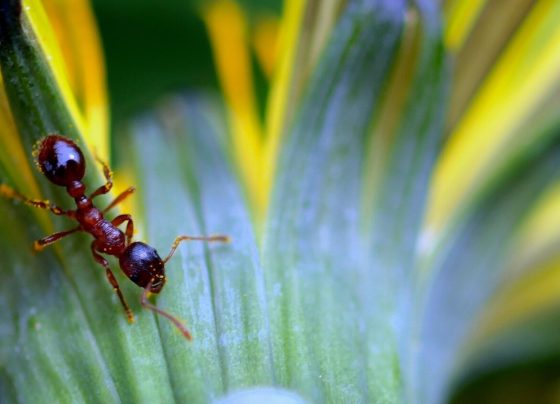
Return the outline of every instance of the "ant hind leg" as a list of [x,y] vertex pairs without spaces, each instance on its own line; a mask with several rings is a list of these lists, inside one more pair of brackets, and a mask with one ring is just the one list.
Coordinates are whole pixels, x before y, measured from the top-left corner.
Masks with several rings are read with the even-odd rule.
[[95,260],[98,263],[104,267],[106,271],[106,276],[113,289],[116,293],[124,309],[128,319],[129,323],[134,323],[134,316],[124,297],[117,281],[114,275],[109,266],[108,261],[99,254],[98,255],[96,241],[93,241],[91,245],[91,250]]
[[53,214],[61,216],[67,216],[71,218],[75,218],[75,211],[71,210],[67,211],[57,206],[52,204],[47,200],[34,199],[26,197],[7,185],[5,184],[0,184],[0,196],[10,199],[16,200],[26,204],[37,208],[50,210]]
[[55,233],[35,241],[34,246],[35,251],[40,251],[47,246],[54,243],[59,240],[65,237],[81,230],[81,227],[76,227],[76,228],[69,230]]

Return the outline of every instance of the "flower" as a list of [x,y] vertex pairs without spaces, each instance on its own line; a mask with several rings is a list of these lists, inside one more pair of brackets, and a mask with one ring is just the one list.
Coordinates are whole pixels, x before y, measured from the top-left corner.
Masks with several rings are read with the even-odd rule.
[[[559,162],[558,122],[559,4],[543,0],[512,9],[497,2],[448,1],[441,10],[435,2],[375,1],[322,2],[286,0],[282,19],[248,20],[243,8],[232,0],[216,0],[199,9],[211,39],[222,93],[202,92],[173,97],[114,133],[120,162],[115,173],[137,186],[133,209],[138,238],[162,250],[179,234],[225,233],[233,237],[230,245],[186,244],[167,266],[168,281],[156,304],[186,320],[195,340],[188,344],[170,323],[132,305],[139,321],[129,327],[100,268],[91,258],[88,235],[72,237],[37,255],[30,251],[31,241],[62,226],[62,220],[0,198],[0,251],[2,255],[0,339],[1,393],[6,401],[205,401],[256,386],[273,386],[290,390],[251,390],[246,394],[267,394],[295,402],[300,398],[314,402],[440,402],[448,399],[458,384],[508,363],[532,358],[558,353],[546,340],[560,296],[554,286],[558,235],[555,208]],[[81,141],[88,163],[87,184],[90,188],[104,181],[92,155],[108,156],[108,125],[102,64],[90,10],[85,2],[40,2],[0,1],[0,62],[4,84],[0,161],[0,182],[32,196],[41,195],[61,203],[70,199],[33,170],[30,147],[47,133],[58,132]],[[251,60],[254,51],[270,86],[263,119],[259,116]],[[129,302],[141,292],[123,277],[118,279]],[[500,25],[494,16],[509,12]]]

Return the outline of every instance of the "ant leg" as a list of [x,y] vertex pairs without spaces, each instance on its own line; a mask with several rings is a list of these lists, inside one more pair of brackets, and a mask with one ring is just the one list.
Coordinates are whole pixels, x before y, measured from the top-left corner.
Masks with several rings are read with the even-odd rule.
[[127,241],[127,246],[131,242],[134,230],[133,220],[132,219],[131,215],[127,214],[123,214],[114,218],[111,222],[115,227],[119,227],[118,226],[126,221],[128,221],[126,228],[126,232],[125,233]]
[[8,199],[13,199],[34,207],[50,210],[53,214],[58,215],[62,215],[67,216],[71,218],[75,218],[75,211],[71,210],[70,211],[66,211],[59,207],[50,203],[48,200],[42,200],[29,198],[21,194],[5,184],[0,184],[0,195]]
[[168,262],[175,252],[179,244],[183,241],[199,240],[212,242],[215,241],[227,243],[230,241],[229,237],[224,235],[204,236],[188,236],[178,236],[175,240],[167,257],[163,260],[164,264]]
[[153,277],[145,288],[141,296],[141,300],[140,302],[143,307],[153,311],[165,317],[171,321],[188,340],[192,340],[192,337],[190,333],[180,321],[172,315],[161,309],[160,309],[149,302],[148,298],[152,284],[155,279]]
[[120,301],[126,313],[129,323],[134,323],[134,316],[131,310],[126,302],[115,277],[109,266],[108,261],[99,254],[97,252],[96,245],[96,241],[93,241],[91,245],[91,250],[96,262],[103,266],[106,271],[106,276],[113,289],[117,294]]
[[81,230],[81,227],[76,227],[76,228],[69,230],[55,233],[35,241],[34,246],[35,251],[40,251],[47,246],[63,238],[76,232]]
[[102,213],[104,214],[117,205],[127,198],[130,195],[135,192],[135,187],[130,187],[124,191],[115,198],[107,207],[103,209]]
[[102,165],[103,169],[103,173],[106,180],[106,183],[95,190],[88,198],[92,199],[100,195],[107,194],[111,190],[113,186],[112,177],[112,173],[107,163],[106,163],[96,156],[95,155],[96,160]]

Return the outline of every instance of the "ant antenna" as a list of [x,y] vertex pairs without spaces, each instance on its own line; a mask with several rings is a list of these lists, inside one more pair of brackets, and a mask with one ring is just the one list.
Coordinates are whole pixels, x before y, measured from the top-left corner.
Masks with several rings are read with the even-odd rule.
[[186,338],[190,341],[192,341],[192,336],[186,328],[177,318],[165,311],[155,306],[149,302],[148,297],[148,293],[149,293],[155,278],[152,278],[145,288],[142,294],[141,299],[141,305],[146,308],[151,310],[165,317],[171,321],[183,335]]
[[216,241],[220,242],[229,243],[231,239],[227,236],[223,235],[199,236],[188,236],[179,236],[176,238],[168,255],[162,260],[164,264],[168,262],[174,254],[179,244],[183,241],[190,241],[195,240],[212,242]]

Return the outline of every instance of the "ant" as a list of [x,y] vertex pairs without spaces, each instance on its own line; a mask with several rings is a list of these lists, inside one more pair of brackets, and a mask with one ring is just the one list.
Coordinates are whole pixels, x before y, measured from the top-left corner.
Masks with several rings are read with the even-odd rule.
[[[229,242],[229,238],[223,235],[207,236],[177,236],[168,255],[163,260],[154,248],[142,242],[132,242],[134,227],[131,215],[122,213],[109,222],[103,215],[121,202],[135,191],[135,187],[130,187],[121,193],[103,210],[97,209],[92,201],[95,197],[109,193],[112,188],[112,173],[107,164],[97,159],[102,165],[106,183],[87,196],[85,192],[86,188],[82,180],[85,173],[85,161],[82,151],[71,139],[55,134],[51,134],[38,143],[34,152],[38,166],[47,179],[56,185],[65,187],[67,192],[76,202],[76,210],[64,210],[48,201],[27,198],[4,184],[0,184],[0,195],[10,199],[14,199],[35,207],[49,210],[55,215],[66,216],[77,221],[79,225],[72,229],[52,234],[34,242],[34,249],[38,251],[69,235],[79,232],[85,232],[91,234],[95,240],[91,244],[91,251],[96,262],[104,267],[107,278],[117,295],[124,309],[129,322],[134,322],[134,316],[121,291],[118,283],[106,260],[100,253],[117,257],[121,269],[127,277],[143,289],[140,301],[142,306],[169,319],[188,340],[192,340],[191,334],[177,318],[163,310],[151,304],[148,299],[149,295],[160,293],[166,281],[165,265],[171,258],[182,241],[195,240]],[[125,234],[117,227],[127,221]]]

